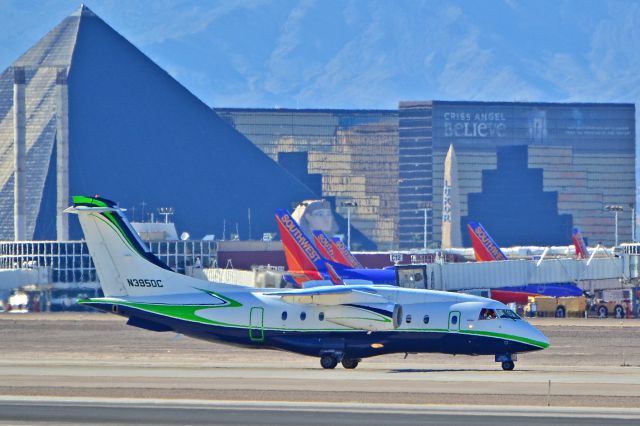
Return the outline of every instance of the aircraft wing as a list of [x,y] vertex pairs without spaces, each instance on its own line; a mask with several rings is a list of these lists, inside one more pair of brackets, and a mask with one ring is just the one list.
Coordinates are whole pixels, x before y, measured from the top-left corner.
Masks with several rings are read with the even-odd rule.
[[313,304],[322,306],[322,315],[325,320],[348,328],[369,331],[386,331],[398,328],[402,321],[402,307],[391,302],[385,297],[379,294],[376,290],[369,287],[327,286],[326,287],[264,293],[267,295],[278,296],[288,303],[308,305]]
[[301,304],[313,304],[330,306],[352,304],[371,304],[390,303],[387,299],[371,289],[353,288],[346,286],[333,287],[332,285],[320,288],[314,288],[265,293],[271,296],[278,296],[288,303]]

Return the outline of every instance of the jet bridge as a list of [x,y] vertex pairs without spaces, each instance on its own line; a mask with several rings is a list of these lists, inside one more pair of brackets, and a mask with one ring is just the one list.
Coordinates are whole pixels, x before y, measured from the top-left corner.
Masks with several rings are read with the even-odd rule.
[[587,260],[574,259],[524,260],[514,260],[483,262],[449,263],[438,263],[403,265],[396,266],[398,284],[403,287],[431,289],[453,291],[474,288],[498,288],[508,286],[521,286],[531,284],[546,284],[572,282],[576,283],[588,281],[611,280],[628,280],[634,277],[634,271],[637,267],[637,261],[627,254],[619,256],[603,257]]

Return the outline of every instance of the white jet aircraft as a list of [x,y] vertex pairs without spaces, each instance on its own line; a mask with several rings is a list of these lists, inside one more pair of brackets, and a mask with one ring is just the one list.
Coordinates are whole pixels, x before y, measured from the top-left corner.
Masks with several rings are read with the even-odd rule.
[[504,370],[512,370],[518,353],[541,350],[550,346],[547,338],[538,330],[522,319],[502,303],[481,297],[440,291],[408,289],[387,285],[330,286],[291,290],[254,288],[205,281],[176,273],[154,256],[140,239],[116,204],[103,198],[76,196],[67,211],[78,215],[105,297],[85,299],[79,303],[127,317],[130,325],[157,332],[172,331],[196,338],[254,348],[280,349],[320,358],[322,368],[335,368],[340,361],[345,369],[356,368],[361,359],[383,354],[430,352],[473,355],[494,355]]

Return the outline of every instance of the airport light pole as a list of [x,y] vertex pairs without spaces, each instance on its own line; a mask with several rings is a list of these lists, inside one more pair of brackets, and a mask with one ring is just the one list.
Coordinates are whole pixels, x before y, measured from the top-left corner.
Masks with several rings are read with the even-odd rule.
[[141,222],[145,222],[145,218],[144,216],[145,210],[145,206],[148,204],[144,201],[143,201],[140,203],[142,207],[142,211],[141,213],[142,217]]
[[423,248],[426,252],[427,248],[427,233],[428,217],[428,213],[432,208],[432,202],[428,201],[419,203],[418,208],[418,210],[423,211],[424,215],[423,238]]
[[168,223],[168,218],[169,216],[174,214],[175,211],[173,207],[160,207],[158,210],[159,214],[164,216],[164,223]]
[[351,210],[353,207],[357,207],[357,203],[353,201],[342,202],[342,206],[347,207],[347,219],[348,223],[347,232],[347,247],[350,251],[351,249],[350,243],[351,241]]
[[622,211],[623,211],[623,207],[619,205],[605,205],[605,210],[614,212],[615,232],[615,247],[619,246],[618,245],[618,213]]

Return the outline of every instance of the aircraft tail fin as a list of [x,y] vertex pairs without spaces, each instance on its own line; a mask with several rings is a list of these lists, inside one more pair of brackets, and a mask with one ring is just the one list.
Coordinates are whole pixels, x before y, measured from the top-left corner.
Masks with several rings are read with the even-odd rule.
[[334,238],[331,240],[334,248],[334,252],[339,260],[336,260],[340,263],[352,268],[359,269],[365,269],[362,265],[357,259],[349,250],[339,238]]
[[334,285],[345,285],[345,283],[342,278],[331,264],[327,262],[325,264],[327,271],[328,274],[331,281]]
[[578,227],[574,227],[572,234],[572,238],[575,248],[576,257],[579,259],[585,259],[589,257],[588,250],[584,239]]
[[[347,259],[342,252],[342,249],[337,246],[334,240],[330,238],[322,231],[315,230],[314,233],[314,240],[318,248],[324,256],[333,262],[347,268],[362,268],[356,260],[355,264],[351,259]],[[348,254],[348,250],[342,245],[343,248]]]
[[324,263],[325,260],[294,219],[289,212],[283,209],[277,209],[275,215],[282,241],[286,260],[289,271],[296,273],[302,272],[313,280],[323,280],[322,273],[326,271]]
[[481,224],[476,222],[469,222],[467,226],[471,240],[476,260],[477,261],[486,261],[507,260],[507,258],[496,243]]
[[73,196],[73,207],[66,208],[65,212],[77,214],[105,296],[146,296],[194,292],[193,285],[202,285],[200,280],[185,276],[174,272],[151,252],[132,227],[120,208],[112,201],[98,197]]
[[314,244],[322,256],[335,262],[341,263],[336,257],[330,240],[324,232],[319,230],[313,230],[314,240]]

